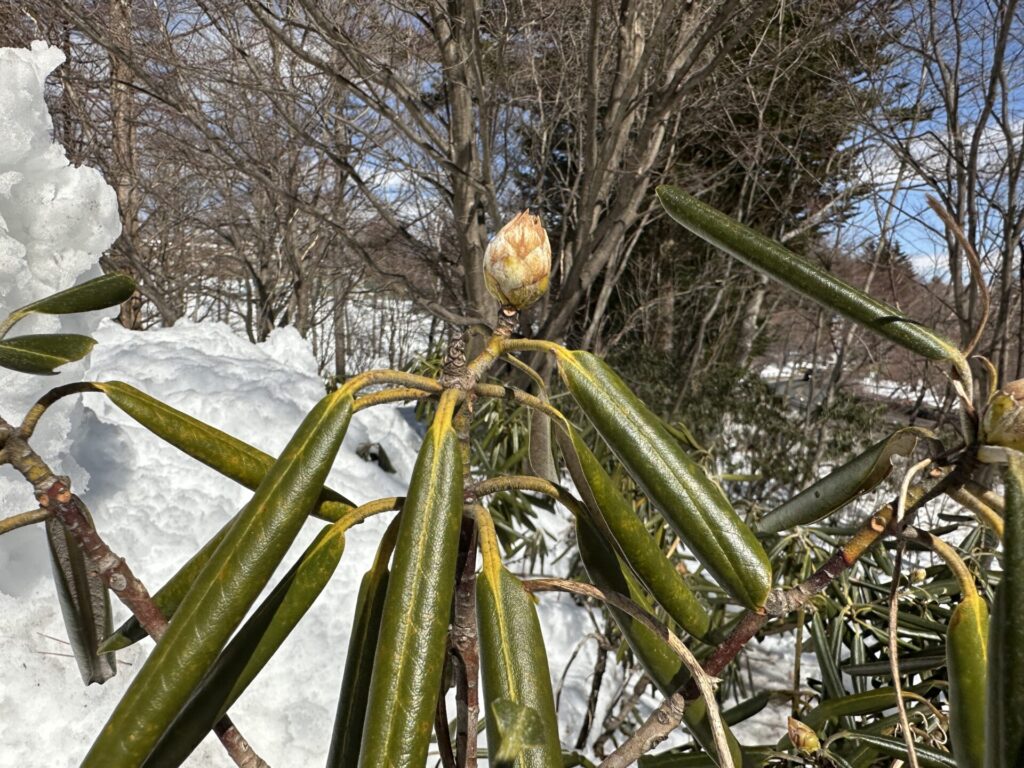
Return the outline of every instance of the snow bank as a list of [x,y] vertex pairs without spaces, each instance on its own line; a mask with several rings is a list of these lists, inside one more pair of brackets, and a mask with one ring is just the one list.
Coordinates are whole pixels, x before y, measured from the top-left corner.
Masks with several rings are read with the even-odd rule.
[[[71,167],[61,146],[51,141],[52,123],[42,96],[45,77],[65,60],[61,50],[36,42],[31,49],[0,49],[0,180],[0,313],[4,316],[13,309],[99,274],[98,258],[121,232],[115,195],[96,169]],[[9,420],[19,419],[40,393],[40,379],[0,368],[0,414]],[[100,313],[69,317],[35,316],[22,321],[12,334],[68,331],[87,333],[98,324]],[[0,509],[23,511],[36,505],[26,483],[8,481],[14,475],[9,469],[0,471]],[[51,456],[58,456],[70,426],[65,415],[55,414],[35,437],[35,446]],[[0,590],[11,554],[20,550],[20,536],[12,542],[0,541]],[[67,366],[62,373],[45,381],[51,386],[80,378],[82,365]],[[56,460],[54,468],[69,473],[74,467]]]

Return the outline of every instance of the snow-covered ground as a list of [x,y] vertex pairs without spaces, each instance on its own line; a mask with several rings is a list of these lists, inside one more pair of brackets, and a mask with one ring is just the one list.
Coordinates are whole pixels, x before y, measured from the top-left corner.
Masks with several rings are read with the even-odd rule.
[[[78,380],[121,380],[271,453],[277,453],[324,390],[311,349],[293,328],[278,329],[265,344],[253,345],[224,324],[183,322],[173,328],[133,334],[103,317],[111,311],[64,318],[31,318],[15,332],[90,332],[99,343],[89,358],[48,379],[0,370],[0,416],[15,421],[49,387]],[[48,412],[32,444],[56,470],[67,474],[92,511],[99,531],[153,591],[248,500],[249,492],[167,446],[96,393],[65,399]],[[29,51],[0,49],[0,318],[14,308],[98,274],[97,260],[119,233],[115,195],[94,169],[69,167],[61,148],[50,143],[50,124],[41,95],[44,77],[64,59],[60,51],[38,44]],[[66,642],[41,527],[35,526],[0,536],[0,633],[5,651],[0,668],[0,766],[77,766],[151,647],[147,640],[119,654],[119,674],[104,685],[84,687]],[[233,719],[263,757],[276,766],[321,765],[327,751],[359,580],[371,561],[388,516],[379,516],[352,530],[336,576],[284,647],[232,710]],[[421,435],[408,410],[385,406],[356,415],[328,482],[357,502],[404,493]],[[565,596],[543,595],[539,608],[559,702],[563,743],[574,743],[583,717],[596,652],[589,615]],[[0,469],[0,517],[35,507],[28,485],[7,466]],[[775,709],[745,731],[753,742],[771,741],[784,727],[784,716]],[[397,470],[392,475],[358,458],[354,450],[363,442],[380,442]],[[193,756],[189,765],[229,765],[226,755],[211,737]],[[595,722],[601,723],[610,697],[623,683],[618,667],[609,665]],[[569,529],[568,516],[537,511],[553,541],[565,541]],[[284,570],[319,528],[312,522],[300,537]],[[771,687],[789,688],[787,665],[779,663]],[[755,652],[777,657],[779,640]],[[115,625],[126,617],[125,608],[116,604]]]

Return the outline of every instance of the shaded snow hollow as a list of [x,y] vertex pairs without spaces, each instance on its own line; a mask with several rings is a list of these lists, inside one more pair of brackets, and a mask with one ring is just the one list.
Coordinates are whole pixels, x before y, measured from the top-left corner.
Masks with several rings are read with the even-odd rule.
[[[15,421],[48,387],[79,380],[121,380],[265,450],[277,454],[323,391],[310,348],[294,329],[279,329],[265,344],[251,345],[224,325],[182,323],[172,328],[132,334],[104,317],[111,311],[61,318],[33,317],[18,326],[16,333],[69,331],[92,334],[99,343],[89,358],[48,379],[0,370],[0,415]],[[62,401],[47,414],[32,443],[56,471],[68,474],[92,511],[99,531],[153,591],[248,500],[250,493],[166,445],[95,393]],[[99,274],[98,259],[120,233],[115,196],[96,170],[69,166],[61,146],[50,142],[51,124],[42,97],[44,78],[64,60],[61,51],[36,42],[30,50],[0,48],[0,317],[19,306]],[[104,685],[84,687],[68,647],[51,577],[42,527],[36,526],[0,536],[0,636],[4,645],[0,699],[0,766],[77,766],[152,646],[148,640],[118,654],[119,674]],[[359,580],[369,566],[390,515],[380,515],[353,530],[334,578],[280,652],[232,709],[233,719],[263,757],[276,767],[322,764],[327,751]],[[408,410],[383,406],[355,416],[328,482],[357,502],[404,493],[421,438]],[[595,656],[592,618],[565,596],[543,595],[539,606],[559,707],[562,742],[574,744],[583,718]],[[0,516],[35,507],[28,485],[7,466],[0,469]],[[391,475],[355,456],[357,445],[379,441],[398,471]],[[538,511],[538,521],[556,543],[569,539],[568,516]],[[211,736],[187,763],[194,766],[231,764]],[[606,673],[595,723],[602,722],[609,699],[623,682],[617,667]],[[746,735],[754,741],[771,740],[785,720],[775,712]],[[282,573],[320,526],[309,523],[280,569]],[[786,665],[780,664],[772,687],[787,687]],[[128,616],[115,602],[115,625]]]

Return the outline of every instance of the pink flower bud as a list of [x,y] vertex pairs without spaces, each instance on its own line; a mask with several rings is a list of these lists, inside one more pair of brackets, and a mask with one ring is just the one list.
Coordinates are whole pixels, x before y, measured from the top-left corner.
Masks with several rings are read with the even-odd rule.
[[535,302],[548,290],[551,265],[551,250],[548,238],[539,218],[525,211],[520,213],[502,228],[487,246],[484,256],[484,274],[486,286],[492,295],[505,307],[521,309]]

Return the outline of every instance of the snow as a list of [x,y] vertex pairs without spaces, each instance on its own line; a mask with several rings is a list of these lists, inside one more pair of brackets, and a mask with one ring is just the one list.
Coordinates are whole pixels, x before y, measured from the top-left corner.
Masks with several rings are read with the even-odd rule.
[[[89,332],[99,342],[89,358],[48,379],[0,370],[0,416],[17,421],[34,400],[52,386],[78,380],[121,380],[273,454],[279,451],[324,390],[312,349],[292,327],[276,330],[264,344],[252,345],[225,324],[181,322],[173,328],[130,333],[105,317],[111,311],[74,316],[30,318],[14,332]],[[250,493],[163,443],[97,393],[65,399],[47,412],[32,445],[58,472],[66,473],[93,513],[98,530],[153,591],[248,500]],[[0,317],[24,304],[99,274],[98,259],[120,233],[115,196],[96,170],[69,166],[62,149],[50,140],[51,123],[42,99],[44,77],[64,60],[60,51],[37,42],[30,50],[0,49]],[[73,766],[79,763],[152,646],[148,640],[119,653],[119,674],[104,685],[84,687],[67,646],[41,527],[33,526],[0,536],[0,633],[5,649],[0,690],[0,766]],[[232,709],[232,718],[262,756],[275,766],[322,764],[327,751],[359,580],[370,564],[390,515],[378,515],[352,530],[337,574],[287,643]],[[404,493],[418,451],[421,430],[408,409],[389,405],[355,415],[328,482],[357,502]],[[584,715],[595,657],[592,619],[567,596],[545,594],[538,604],[560,709],[562,743],[574,744]],[[0,469],[0,512],[3,516],[35,507],[28,485],[7,466]],[[380,442],[397,471],[391,475],[355,455],[363,442]],[[539,511],[539,519],[554,545],[569,540],[567,515]],[[608,665],[595,722],[600,725],[611,697],[624,683],[619,667]],[[187,763],[194,766],[231,764],[211,736]],[[320,527],[312,520],[281,567],[283,572]],[[128,616],[122,605],[115,604],[115,625]]]
[[[0,49],[0,212],[0,308],[6,312],[99,274],[98,258],[121,232],[115,194],[95,169],[70,166],[61,146],[51,142],[51,121],[41,94],[46,75],[65,60],[61,50],[36,42],[31,49]],[[9,419],[19,417],[40,394],[39,379],[0,368],[0,414]],[[67,332],[87,333],[98,323],[99,313],[66,317],[34,316],[19,322],[13,334]],[[0,509],[22,511],[36,505],[25,482],[8,482],[8,470],[0,473]],[[70,426],[66,418],[51,418],[35,438],[35,446],[50,456],[58,457]],[[80,378],[82,365],[67,366],[62,374],[46,382],[53,386]],[[11,551],[10,544],[0,548],[0,574],[9,570],[4,564]],[[74,464],[56,460],[56,471],[72,472]]]

